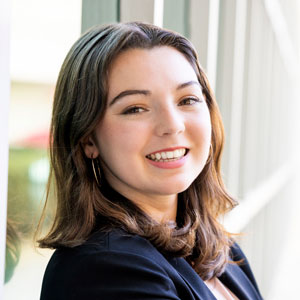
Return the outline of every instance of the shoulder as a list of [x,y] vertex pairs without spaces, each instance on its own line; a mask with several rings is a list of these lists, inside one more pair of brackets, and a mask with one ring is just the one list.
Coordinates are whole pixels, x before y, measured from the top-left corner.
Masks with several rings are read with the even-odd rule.
[[117,229],[109,232],[97,232],[91,235],[86,242],[79,246],[72,248],[61,248],[55,251],[50,261],[50,265],[54,261],[65,261],[82,259],[86,260],[94,258],[94,259],[105,256],[114,256],[114,254],[139,256],[153,260],[153,258],[161,258],[162,256],[152,244],[148,240],[137,235],[130,234],[122,230]]
[[109,232],[97,232],[92,235],[82,246],[85,250],[89,250],[93,249],[99,251],[119,252],[131,254],[142,255],[151,257],[154,255],[156,256],[160,254],[156,249],[147,239],[140,236],[128,233],[120,229],[116,229]]
[[162,296],[168,291],[170,292],[170,299],[176,299],[176,290],[164,267],[164,258],[149,241],[136,235],[128,234],[120,230],[115,230],[108,233],[100,232],[95,233],[83,244],[77,247],[70,249],[67,248],[56,250],[48,264],[44,277],[41,298],[42,300],[51,299],[98,299],[99,295],[105,295],[104,299],[114,299],[119,295],[123,299],[131,299],[135,295],[140,295],[139,299],[143,299],[144,295],[152,295],[156,294]]
[[240,247],[237,243],[234,243],[231,248],[230,251],[230,256],[233,261],[237,263],[237,265],[230,267],[234,268],[234,267],[239,269],[244,273],[255,289],[261,298],[258,286],[251,268],[247,258],[246,256]]
[[236,242],[231,246],[230,251],[230,255],[233,260],[234,261],[238,261],[243,259],[247,259],[246,256],[239,245]]
[[137,235],[129,234],[122,230],[115,230],[108,232],[97,232],[91,235],[87,241],[81,245],[73,248],[62,248],[55,251],[48,264],[48,269],[54,268],[69,269],[72,265],[72,269],[76,268],[80,268],[89,263],[101,262],[103,265],[116,263],[119,257],[125,258],[126,256],[127,260],[119,261],[119,263],[126,264],[130,258],[137,260],[149,260],[153,262],[160,261],[163,257],[157,250],[148,240]]
[[238,263],[239,267],[241,268],[251,281],[255,282],[255,281],[250,265],[246,256],[240,247],[237,243],[234,243],[231,248],[230,255],[232,260]]

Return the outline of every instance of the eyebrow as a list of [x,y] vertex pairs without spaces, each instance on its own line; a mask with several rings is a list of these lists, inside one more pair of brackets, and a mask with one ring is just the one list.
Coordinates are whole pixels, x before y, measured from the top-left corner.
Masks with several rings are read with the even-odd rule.
[[202,90],[202,88],[201,84],[197,81],[188,81],[190,82],[186,82],[181,84],[177,87],[177,90],[182,89],[188,86],[192,85],[196,85],[200,87]]
[[109,105],[110,106],[111,106],[120,99],[126,96],[133,95],[144,95],[146,96],[151,94],[152,93],[148,90],[126,90],[124,91],[123,91],[115,97],[112,100]]
[[[127,90],[123,91],[120,93],[115,97],[112,100],[109,104],[109,108],[111,106],[119,100],[124,97],[131,95],[143,95],[147,96],[151,94],[152,93],[148,90],[138,90],[135,89],[131,90]],[[177,86],[176,90],[179,90],[191,85],[198,85],[201,89],[201,86],[199,82],[197,81],[190,81],[181,84]]]

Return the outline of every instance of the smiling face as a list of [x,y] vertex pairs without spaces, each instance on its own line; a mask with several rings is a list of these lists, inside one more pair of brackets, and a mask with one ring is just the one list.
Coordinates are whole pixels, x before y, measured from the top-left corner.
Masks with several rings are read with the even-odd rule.
[[209,111],[194,69],[184,56],[174,48],[163,46],[150,49],[130,49],[120,54],[114,61],[110,69],[108,77],[108,89],[107,108],[103,118],[94,131],[94,140],[85,146],[86,155],[100,158],[102,170],[111,186],[120,193],[139,204],[149,206],[154,205],[156,199],[177,199],[177,194],[187,189],[203,169],[208,157],[211,140],[211,123]]

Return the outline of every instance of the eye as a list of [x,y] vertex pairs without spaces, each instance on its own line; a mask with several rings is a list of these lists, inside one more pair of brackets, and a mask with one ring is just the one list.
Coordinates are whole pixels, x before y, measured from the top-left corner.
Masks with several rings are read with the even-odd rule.
[[145,110],[144,108],[136,106],[132,106],[134,107],[131,107],[122,112],[122,114],[136,114],[144,112]]
[[180,106],[183,105],[193,105],[202,101],[203,100],[198,99],[200,98],[192,97],[188,97],[183,99],[182,99],[179,104]]

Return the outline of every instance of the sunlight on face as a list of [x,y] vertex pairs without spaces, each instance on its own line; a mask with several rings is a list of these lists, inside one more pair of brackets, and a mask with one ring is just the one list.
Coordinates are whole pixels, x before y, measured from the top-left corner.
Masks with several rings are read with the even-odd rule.
[[202,170],[207,160],[211,139],[211,124],[209,111],[194,69],[183,55],[174,48],[164,46],[151,49],[134,49],[128,50],[118,56],[112,64],[108,79],[108,98],[107,109],[103,119],[97,127],[95,133],[103,171],[109,183],[119,192],[134,201],[140,201],[154,203],[156,199],[175,199],[177,194],[187,189]]

